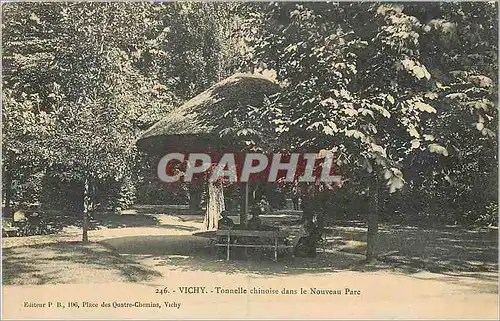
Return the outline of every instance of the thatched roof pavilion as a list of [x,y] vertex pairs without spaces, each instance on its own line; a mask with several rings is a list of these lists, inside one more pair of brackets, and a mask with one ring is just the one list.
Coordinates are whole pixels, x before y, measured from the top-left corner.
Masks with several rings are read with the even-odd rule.
[[[239,73],[225,79],[171,111],[162,119],[144,133],[136,143],[139,148],[151,154],[160,155],[175,151],[187,153],[213,150],[217,149],[239,151],[242,145],[239,140],[227,141],[221,140],[217,127],[214,120],[228,111],[243,108],[249,105],[255,107],[262,106],[265,98],[279,91],[280,86],[272,80],[261,75]],[[217,224],[220,212],[224,207],[222,187],[216,187],[209,183],[209,196],[207,210],[205,217],[205,226],[207,230],[217,229]],[[248,182],[245,191],[245,210],[240,215],[240,222],[246,222],[248,211]]]
[[265,96],[269,96],[277,92],[280,88],[278,84],[269,78],[259,75],[238,73],[223,80],[173,110],[144,133],[137,142],[139,148],[150,153],[159,154],[164,154],[167,150],[178,149],[188,152],[191,147],[195,149],[201,146],[222,147],[228,148],[220,139],[218,133],[214,132],[215,125],[209,121],[212,115],[220,115],[230,110],[248,105],[257,106],[262,104]]

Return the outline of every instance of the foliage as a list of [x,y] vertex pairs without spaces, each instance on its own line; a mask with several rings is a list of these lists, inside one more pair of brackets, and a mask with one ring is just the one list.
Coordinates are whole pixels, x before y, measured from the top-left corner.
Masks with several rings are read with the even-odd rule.
[[[84,183],[90,182],[94,207],[126,208],[136,199],[154,201],[145,187],[154,180],[154,157],[138,153],[134,143],[140,133],[165,116],[171,109],[237,71],[255,71],[277,80],[281,86],[279,93],[265,97],[262,106],[244,106],[224,113],[211,120],[217,124],[221,136],[241,141],[248,150],[273,151],[329,151],[335,156],[338,169],[349,181],[349,191],[336,192],[330,203],[356,197],[363,201],[367,186],[382,185],[378,202],[383,218],[412,217],[452,223],[495,224],[497,174],[498,5],[490,2],[395,3],[353,2],[293,3],[9,3],[2,6],[3,64],[2,115],[2,160],[4,200],[8,203],[29,202],[66,203],[79,210],[83,207]],[[175,196],[157,195],[184,202],[187,189],[184,185]],[[349,211],[361,212],[368,204],[355,204],[360,207]],[[76,205],[68,194],[80,199]],[[61,190],[70,185],[72,193]]]
[[[122,166],[130,154],[131,136],[130,118],[136,116],[132,107],[140,102],[130,91],[134,73],[123,73],[130,70],[121,50],[104,39],[121,40],[112,36],[117,25],[123,27],[118,14],[124,5],[93,4],[88,6],[76,4],[38,4],[30,7],[25,4],[10,4],[4,7],[5,18],[9,23],[4,26],[5,55],[3,61],[5,68],[3,93],[5,97],[4,124],[15,126],[17,130],[7,131],[2,140],[10,154],[20,153],[28,159],[24,173],[39,170],[57,173],[61,180],[76,180],[82,182],[84,176],[100,177],[122,175],[125,170]],[[23,150],[14,146],[24,141]],[[15,157],[16,166],[20,167],[19,158]],[[16,123],[10,119],[20,119]],[[107,125],[113,122],[116,127]],[[102,21],[110,21],[103,25]],[[34,124],[30,130],[30,123]]]
[[164,87],[183,100],[187,100],[219,81],[234,73],[238,56],[239,41],[232,36],[233,25],[237,22],[237,4],[229,3],[183,3],[159,3],[151,5],[153,26],[148,32],[148,42],[138,51],[140,68],[146,70],[148,74],[153,74]]
[[[248,61],[252,65],[262,65],[275,71],[283,89],[270,103],[271,108],[278,108],[282,114],[274,119],[275,129],[293,150],[330,149],[335,154],[340,171],[364,188],[369,180],[382,179],[391,194],[401,189],[408,197],[403,201],[415,203],[411,198],[433,191],[424,201],[425,210],[440,211],[436,206],[440,200],[450,200],[446,206],[463,213],[464,193],[468,194],[468,202],[486,204],[477,193],[470,193],[470,185],[478,193],[483,187],[481,179],[496,177],[496,129],[497,48],[496,3],[438,3],[421,5],[386,3],[272,3],[255,12],[246,20],[246,35],[253,52]],[[493,188],[488,199],[496,201],[495,193]],[[258,32],[253,31],[256,25],[262,26]]]

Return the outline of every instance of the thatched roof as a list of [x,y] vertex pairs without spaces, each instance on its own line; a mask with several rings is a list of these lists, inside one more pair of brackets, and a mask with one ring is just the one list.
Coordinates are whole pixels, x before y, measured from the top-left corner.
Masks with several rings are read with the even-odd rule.
[[194,145],[211,144],[218,135],[212,131],[215,126],[208,121],[211,115],[220,115],[229,110],[248,105],[257,106],[262,104],[264,97],[276,93],[279,89],[279,85],[270,79],[260,75],[250,74],[236,74],[221,81],[173,110],[144,133],[137,142],[138,147],[149,152],[162,152],[173,145],[180,146],[186,149]]

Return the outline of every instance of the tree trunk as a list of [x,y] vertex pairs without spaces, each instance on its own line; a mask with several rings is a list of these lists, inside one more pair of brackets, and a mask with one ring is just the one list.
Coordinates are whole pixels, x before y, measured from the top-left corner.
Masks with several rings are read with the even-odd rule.
[[198,214],[199,211],[201,206],[201,199],[202,189],[198,186],[193,186],[193,184],[192,183],[189,187],[189,208],[190,214]]
[[225,209],[224,199],[223,186],[219,184],[215,184],[211,182],[208,182],[208,197],[205,216],[204,221],[204,227],[206,231],[214,230],[218,230],[218,222],[220,217],[220,213]]
[[4,203],[5,209],[4,213],[5,213],[10,217],[12,213],[11,212],[10,205],[12,197],[12,175],[10,170],[11,169],[7,167],[4,172],[5,183],[4,186]]
[[376,252],[377,250],[377,243],[378,221],[378,180],[373,183],[369,185],[368,195],[369,199],[369,205],[367,221],[368,228],[367,235],[367,240],[366,261],[369,262],[374,260],[377,256]]
[[250,200],[250,183],[248,182],[244,184],[242,191],[243,192],[242,199],[242,206],[240,210],[240,225],[245,226],[247,225],[248,217],[248,211]]
[[88,240],[88,213],[90,209],[91,204],[90,193],[89,181],[88,178],[85,178],[84,186],[83,205],[83,224],[82,242],[87,244]]

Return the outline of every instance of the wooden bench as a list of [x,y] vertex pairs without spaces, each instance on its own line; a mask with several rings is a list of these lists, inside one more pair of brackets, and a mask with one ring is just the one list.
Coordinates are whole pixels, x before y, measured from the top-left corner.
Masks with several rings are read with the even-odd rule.
[[[228,262],[230,258],[230,248],[270,248],[274,249],[274,261],[277,261],[278,249],[284,249],[293,248],[293,246],[284,244],[284,241],[289,234],[289,233],[282,231],[270,231],[248,230],[237,230],[229,229],[227,230],[217,230],[216,236],[218,240],[216,244],[217,247],[226,247],[226,258]],[[259,240],[264,239],[269,239],[271,244],[252,244],[252,242],[245,242],[246,238],[255,238]],[[225,241],[221,242],[222,237],[226,237]],[[236,243],[231,243],[231,240],[238,242]]]

